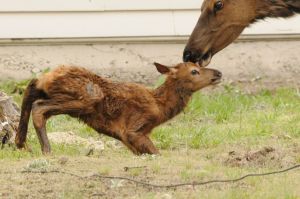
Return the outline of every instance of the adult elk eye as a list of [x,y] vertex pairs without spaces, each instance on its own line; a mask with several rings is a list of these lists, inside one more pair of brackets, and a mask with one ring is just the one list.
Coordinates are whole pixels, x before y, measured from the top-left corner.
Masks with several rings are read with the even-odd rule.
[[216,2],[214,6],[214,10],[217,11],[221,10],[223,7],[224,6],[222,0],[221,2],[220,0]]
[[192,70],[191,73],[193,75],[199,75],[200,74],[199,71],[195,70]]

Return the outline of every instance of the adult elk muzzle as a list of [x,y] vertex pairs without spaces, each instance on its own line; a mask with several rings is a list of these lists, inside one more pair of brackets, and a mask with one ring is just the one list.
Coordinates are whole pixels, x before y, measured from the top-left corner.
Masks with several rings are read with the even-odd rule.
[[[234,41],[240,34],[244,29],[254,18],[254,14],[251,13],[244,16],[243,9],[239,10],[235,8],[237,3],[233,3],[227,0],[205,0],[202,5],[200,17],[189,39],[184,51],[183,56],[183,60],[186,62],[199,62],[199,64],[203,66],[207,66],[210,62],[213,56],[218,52]],[[245,0],[239,0],[240,4],[244,5],[244,7],[251,7],[249,2]]]
[[190,37],[188,42],[183,53],[183,61],[185,62],[189,62],[198,63],[202,66],[205,66],[209,64],[213,55],[211,49],[210,51],[211,43],[210,45],[212,31],[209,27],[208,20],[204,19],[208,17],[206,13],[202,13],[194,30]]

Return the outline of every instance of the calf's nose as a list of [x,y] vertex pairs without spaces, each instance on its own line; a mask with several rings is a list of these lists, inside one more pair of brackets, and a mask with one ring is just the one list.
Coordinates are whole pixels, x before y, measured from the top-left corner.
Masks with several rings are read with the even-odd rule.
[[221,72],[216,70],[215,72],[214,70],[214,76],[220,78],[222,77],[222,73]]

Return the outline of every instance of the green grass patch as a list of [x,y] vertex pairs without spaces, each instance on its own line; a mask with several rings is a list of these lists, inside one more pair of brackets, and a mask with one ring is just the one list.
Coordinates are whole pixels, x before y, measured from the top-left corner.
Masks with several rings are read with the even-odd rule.
[[254,142],[258,139],[267,138],[272,136],[285,135],[294,138],[299,138],[300,134],[300,97],[297,90],[289,89],[280,89],[276,91],[264,91],[251,95],[238,92],[227,91],[205,95],[200,93],[196,93],[184,113],[180,115],[171,121],[155,129],[153,137],[162,148],[177,148],[181,145],[186,145],[191,148],[203,148],[215,147],[221,144],[227,144],[239,142],[242,139],[246,139],[249,143]]
[[[207,94],[195,93],[188,106],[183,113],[172,120],[156,128],[152,134],[155,143],[161,149],[174,149],[184,147],[193,149],[206,148],[213,148],[223,144],[239,143],[242,139],[248,143],[254,143],[264,138],[268,138],[272,136],[284,135],[293,138],[300,138],[300,95],[298,90],[294,89],[279,89],[276,91],[263,90],[255,94],[245,94],[241,92],[236,92],[235,88],[225,87],[224,91]],[[47,126],[48,132],[61,131],[72,131],[83,137],[94,137],[99,136],[95,131],[84,124],[75,119],[65,115],[61,115],[52,118],[48,121]],[[28,81],[17,82],[9,81],[0,84],[0,89],[13,96],[17,103],[21,103],[22,96],[19,92],[15,92],[16,88],[23,88]],[[34,155],[39,155],[39,146],[34,129],[30,121],[29,134],[29,142],[34,152]],[[54,153],[59,153],[78,154],[76,147],[66,146],[52,145]],[[10,151],[12,157],[21,157],[20,152],[16,151]],[[0,157],[4,157],[6,152],[0,151]],[[25,153],[24,157],[33,156]],[[103,139],[111,139],[104,136]]]

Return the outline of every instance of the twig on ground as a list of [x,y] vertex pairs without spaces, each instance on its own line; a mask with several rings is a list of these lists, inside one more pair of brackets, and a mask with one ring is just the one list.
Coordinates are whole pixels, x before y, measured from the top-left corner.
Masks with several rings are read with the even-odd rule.
[[146,168],[146,166],[137,166],[133,167],[124,167],[124,171],[129,171],[127,170],[135,169]]
[[22,171],[22,173],[39,173],[43,174],[52,173],[57,173],[69,175],[75,177],[82,179],[89,179],[94,178],[107,179],[111,179],[124,180],[130,182],[136,183],[138,185],[142,185],[147,187],[158,188],[174,188],[186,186],[198,186],[210,184],[215,183],[231,183],[241,181],[247,178],[252,177],[256,177],[273,175],[283,173],[300,168],[300,164],[293,166],[283,170],[274,171],[272,172],[260,173],[248,174],[238,178],[232,179],[224,179],[226,180],[220,179],[212,180],[208,181],[198,182],[180,183],[176,184],[162,185],[155,184],[144,182],[146,181],[137,180],[130,178],[119,176],[107,176],[96,174],[95,174],[88,176],[82,176],[72,173],[63,171],[55,170],[45,172],[33,171]]

